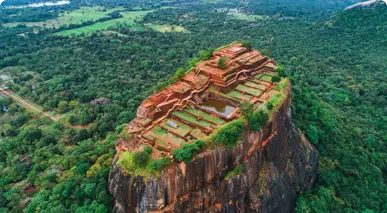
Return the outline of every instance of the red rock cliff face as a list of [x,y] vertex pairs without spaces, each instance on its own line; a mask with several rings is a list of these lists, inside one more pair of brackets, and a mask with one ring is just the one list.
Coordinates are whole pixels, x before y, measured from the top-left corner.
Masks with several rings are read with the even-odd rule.
[[[261,131],[251,131],[246,129],[243,134],[244,143],[238,145],[231,149],[219,148],[201,153],[189,163],[179,163],[168,168],[160,178],[149,179],[145,181],[143,177],[132,177],[121,172],[119,167],[114,164],[110,177],[109,188],[115,199],[116,203],[114,208],[114,212],[193,212],[292,212],[294,207],[297,195],[296,189],[306,190],[312,187],[316,179],[318,152],[302,135],[292,124],[289,107],[291,102],[290,94],[274,115],[272,121]],[[236,164],[241,164],[244,172],[225,181],[226,174],[232,170]]]

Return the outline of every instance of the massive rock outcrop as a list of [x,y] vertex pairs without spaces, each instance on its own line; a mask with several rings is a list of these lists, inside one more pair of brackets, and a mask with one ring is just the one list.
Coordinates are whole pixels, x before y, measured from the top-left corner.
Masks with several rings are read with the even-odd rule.
[[[269,123],[260,131],[253,131],[245,129],[243,135],[243,142],[230,149],[218,147],[213,149],[209,149],[197,156],[189,163],[176,163],[163,171],[162,177],[156,178],[147,178],[127,175],[121,171],[118,165],[114,164],[110,177],[109,188],[115,199],[115,212],[230,212],[292,212],[297,196],[297,192],[310,189],[316,180],[318,152],[293,125],[291,118],[290,105],[291,99],[289,84],[287,97],[278,110],[272,117]],[[243,173],[225,179],[226,174],[230,172],[238,164],[243,165]]]

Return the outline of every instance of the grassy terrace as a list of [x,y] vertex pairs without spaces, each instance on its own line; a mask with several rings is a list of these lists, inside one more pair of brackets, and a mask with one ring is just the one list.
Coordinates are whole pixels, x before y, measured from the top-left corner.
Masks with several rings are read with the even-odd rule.
[[254,78],[258,79],[258,80],[265,74],[260,73],[262,74],[255,75]]
[[253,89],[255,88],[248,87],[244,85],[238,85],[236,88],[237,90],[248,93],[252,95],[257,96],[259,97],[262,93],[262,91],[258,89]]
[[168,144],[168,142],[175,146],[180,147],[184,142],[185,144],[185,140],[173,134],[168,134],[166,130],[158,126],[157,126],[153,128],[143,135],[147,138],[156,138]]
[[153,121],[152,120],[148,118],[145,118],[141,117],[137,119],[137,122],[144,126],[149,123]]
[[257,83],[251,81],[247,81],[245,84],[245,85],[249,85],[248,86],[256,88],[262,90],[266,90],[266,86],[261,84],[257,84]]
[[280,92],[275,90],[271,90],[269,93],[269,98],[275,97],[276,95],[280,94]]
[[212,125],[209,123],[203,120],[197,120],[197,118],[192,116],[188,114],[183,112],[179,112],[175,111],[176,112],[172,112],[173,115],[177,117],[190,123],[195,124],[208,129],[212,128]]
[[199,116],[204,118],[205,119],[215,123],[218,125],[220,125],[224,123],[225,121],[221,119],[220,118],[207,113],[203,111],[192,108],[188,108],[190,109],[186,109],[186,111],[196,116]]
[[242,101],[238,98],[235,98],[226,94],[220,92],[216,89],[213,87],[212,87],[208,90],[210,91],[224,97],[231,99],[236,102],[240,103]]
[[261,80],[269,82],[271,82],[271,80],[272,76],[268,75],[264,75],[259,79]]
[[234,98],[239,99],[243,101],[248,101],[254,96],[252,96],[248,94],[243,94],[242,96],[242,93],[238,91],[232,90],[234,91],[232,91],[226,94],[229,96]]
[[198,129],[196,128],[197,129],[192,130],[190,134],[191,135],[198,139],[201,138],[205,138],[203,137],[208,136],[202,132]]
[[[185,137],[192,129],[191,127],[173,119],[169,119],[171,118],[167,119],[160,124],[160,126],[169,131],[173,132],[173,133],[182,137]],[[178,125],[178,127],[176,128],[174,128],[169,125],[168,124],[168,120]]]

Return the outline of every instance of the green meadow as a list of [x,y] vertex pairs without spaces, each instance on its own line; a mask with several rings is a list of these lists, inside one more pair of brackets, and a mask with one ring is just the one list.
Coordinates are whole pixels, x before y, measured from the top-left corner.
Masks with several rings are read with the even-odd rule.
[[259,15],[249,15],[244,13],[238,12],[236,13],[231,13],[230,16],[236,19],[240,20],[251,21],[251,22],[256,21],[264,20],[268,18],[267,16]]
[[179,26],[163,25],[148,24],[147,26],[152,29],[160,32],[187,32],[187,30],[183,27]]
[[80,9],[69,12],[65,12],[60,14],[58,18],[40,22],[17,22],[9,23],[2,25],[5,27],[15,27],[20,24],[24,24],[29,27],[34,27],[55,28],[59,28],[60,26],[64,26],[72,24],[81,24],[81,23],[93,20],[97,20],[108,16],[108,14],[117,11],[123,10],[126,8],[120,7],[109,9],[105,9],[104,7],[96,6],[94,7],[81,7]]
[[[69,30],[62,31],[55,34],[66,36],[75,35],[79,35],[83,33],[89,33],[94,32],[98,30],[105,30],[109,28],[110,27],[117,26],[121,24],[127,26],[129,26],[136,27],[135,20],[140,18],[144,16],[148,13],[153,12],[153,10],[150,10],[146,11],[137,11],[121,12],[122,18],[115,19],[102,22],[100,22],[90,25],[82,27]],[[143,30],[142,28],[138,28],[139,31]]]
[[110,27],[116,27],[121,25],[128,26],[137,31],[143,31],[148,28],[161,32],[188,32],[184,27],[178,26],[166,25],[146,24],[143,26],[138,26],[134,21],[139,20],[148,13],[155,11],[153,10],[148,10],[146,11],[135,11],[121,12],[122,18],[115,19],[97,23],[90,25],[78,28],[62,31],[55,34],[59,35],[66,36],[85,34],[94,32],[98,30],[106,30]]

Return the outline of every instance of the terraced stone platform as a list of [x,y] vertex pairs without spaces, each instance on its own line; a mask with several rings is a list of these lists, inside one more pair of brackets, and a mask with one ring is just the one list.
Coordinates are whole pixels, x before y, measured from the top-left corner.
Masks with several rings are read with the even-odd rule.
[[[200,62],[193,70],[165,89],[148,97],[138,108],[137,117],[129,123],[125,130],[131,139],[123,140],[117,145],[117,150],[130,151],[135,151],[146,145],[153,146],[157,151],[152,154],[153,159],[164,155],[171,156],[171,151],[195,140],[206,137],[223,125],[241,116],[239,105],[245,102],[249,102],[258,108],[271,98],[278,94],[276,87],[271,81],[272,76],[276,75],[275,70],[277,65],[275,61],[264,56],[256,50],[247,49],[238,42],[217,51],[207,60]],[[218,62],[221,58],[227,62],[220,68]]]

